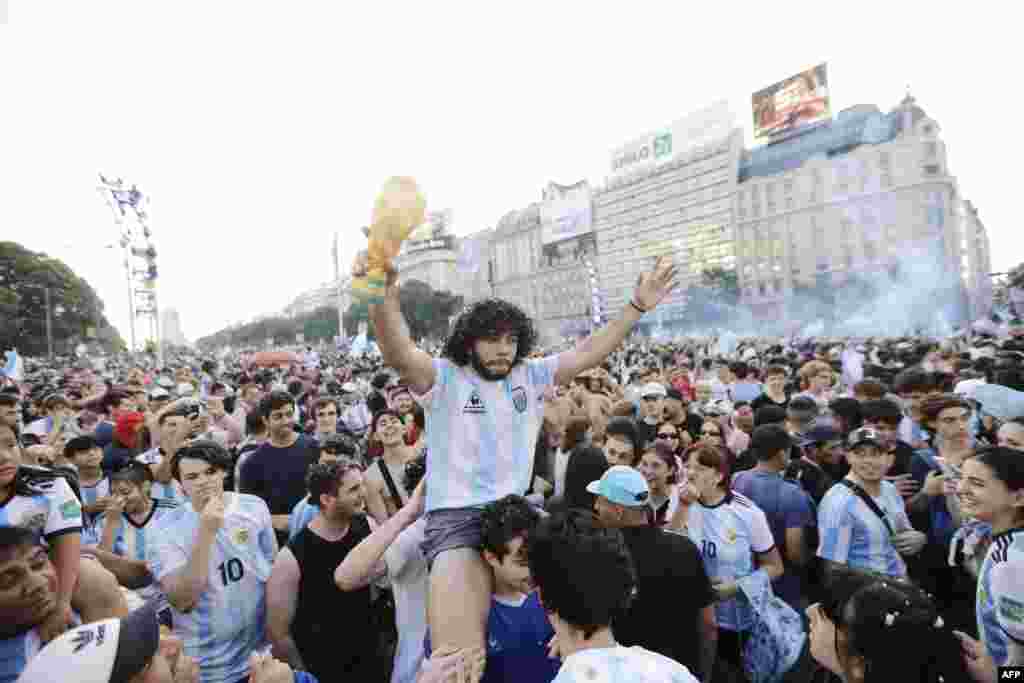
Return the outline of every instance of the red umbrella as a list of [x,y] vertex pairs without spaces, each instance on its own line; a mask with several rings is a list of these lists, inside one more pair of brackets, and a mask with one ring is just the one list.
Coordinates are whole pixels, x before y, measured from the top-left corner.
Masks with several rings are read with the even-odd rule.
[[250,364],[258,366],[267,366],[295,364],[300,362],[298,355],[294,353],[285,351],[267,351],[263,352],[258,352],[252,355],[250,359]]

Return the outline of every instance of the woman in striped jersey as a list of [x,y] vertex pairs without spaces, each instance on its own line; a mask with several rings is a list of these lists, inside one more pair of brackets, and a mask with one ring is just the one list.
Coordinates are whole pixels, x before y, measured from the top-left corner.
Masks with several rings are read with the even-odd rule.
[[1024,458],[1019,450],[998,447],[979,450],[976,457],[965,462],[959,488],[963,512],[978,520],[992,525],[991,542],[979,575],[976,608],[980,643],[963,635],[967,658],[973,662],[982,661],[986,655],[998,666],[1024,664],[1024,568]]
[[717,598],[716,615],[719,629],[718,650],[719,660],[738,674],[743,671],[742,653],[747,631],[753,626],[754,615],[748,603],[737,599],[739,580],[757,571],[764,571],[773,582],[784,572],[783,564],[764,513],[749,499],[732,491],[729,486],[733,457],[725,448],[705,442],[699,442],[687,452],[685,460],[687,481],[693,498],[686,510],[686,529],[689,536],[699,549]]

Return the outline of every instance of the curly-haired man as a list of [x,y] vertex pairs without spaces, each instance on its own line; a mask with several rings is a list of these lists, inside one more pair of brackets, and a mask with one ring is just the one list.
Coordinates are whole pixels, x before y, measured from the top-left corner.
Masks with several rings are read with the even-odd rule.
[[[642,315],[659,304],[674,286],[675,268],[669,260],[659,259],[652,271],[641,276],[631,299],[619,318],[568,352],[537,359],[531,357],[538,339],[532,321],[518,306],[498,299],[479,301],[462,312],[455,322],[440,358],[432,358],[413,343],[400,310],[396,272],[391,272],[383,303],[369,306],[384,364],[396,368],[425,410],[429,466],[426,487],[426,526],[424,552],[431,568],[428,616],[435,657],[461,652],[474,657],[483,649],[494,576],[480,555],[482,506],[510,494],[523,495],[529,486],[535,445],[543,416],[543,396],[550,386],[569,383],[578,373],[598,366],[628,335]],[[354,277],[366,273],[366,254],[360,254],[353,267]]]

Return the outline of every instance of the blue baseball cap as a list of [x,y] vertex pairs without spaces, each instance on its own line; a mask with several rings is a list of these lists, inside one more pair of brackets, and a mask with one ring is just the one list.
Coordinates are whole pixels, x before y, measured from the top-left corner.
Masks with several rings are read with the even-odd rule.
[[611,502],[626,507],[640,507],[648,505],[650,497],[649,487],[643,476],[635,469],[620,464],[607,469],[599,481],[594,481],[587,485],[586,489],[589,493],[605,498]]

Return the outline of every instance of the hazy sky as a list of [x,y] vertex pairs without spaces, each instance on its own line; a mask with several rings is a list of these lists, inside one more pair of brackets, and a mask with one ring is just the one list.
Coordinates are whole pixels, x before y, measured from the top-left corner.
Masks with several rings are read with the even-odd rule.
[[0,236],[61,258],[98,288],[112,322],[128,337],[127,293],[118,254],[103,248],[118,238],[109,211],[96,192],[96,171],[123,176],[151,196],[152,229],[159,254],[161,304],[179,308],[187,337],[194,339],[232,322],[282,308],[296,293],[331,278],[330,235],[341,231],[343,263],[350,261],[380,184],[391,174],[415,175],[433,209],[452,207],[457,235],[493,226],[505,212],[536,201],[548,180],[568,184],[583,178],[602,183],[611,149],[720,98],[729,98],[750,139],[750,93],[800,70],[827,60],[834,112],[859,102],[894,107],[909,84],[920,105],[939,122],[962,193],[974,201],[991,236],[996,270],[1024,261],[1024,237],[1012,212],[1021,190],[1012,173],[1023,157],[1015,112],[1024,111],[1019,80],[1019,21],[995,3],[977,3],[949,13],[938,3],[625,3],[561,2],[476,3],[462,2],[141,2],[10,0],[7,25],[0,25]]

